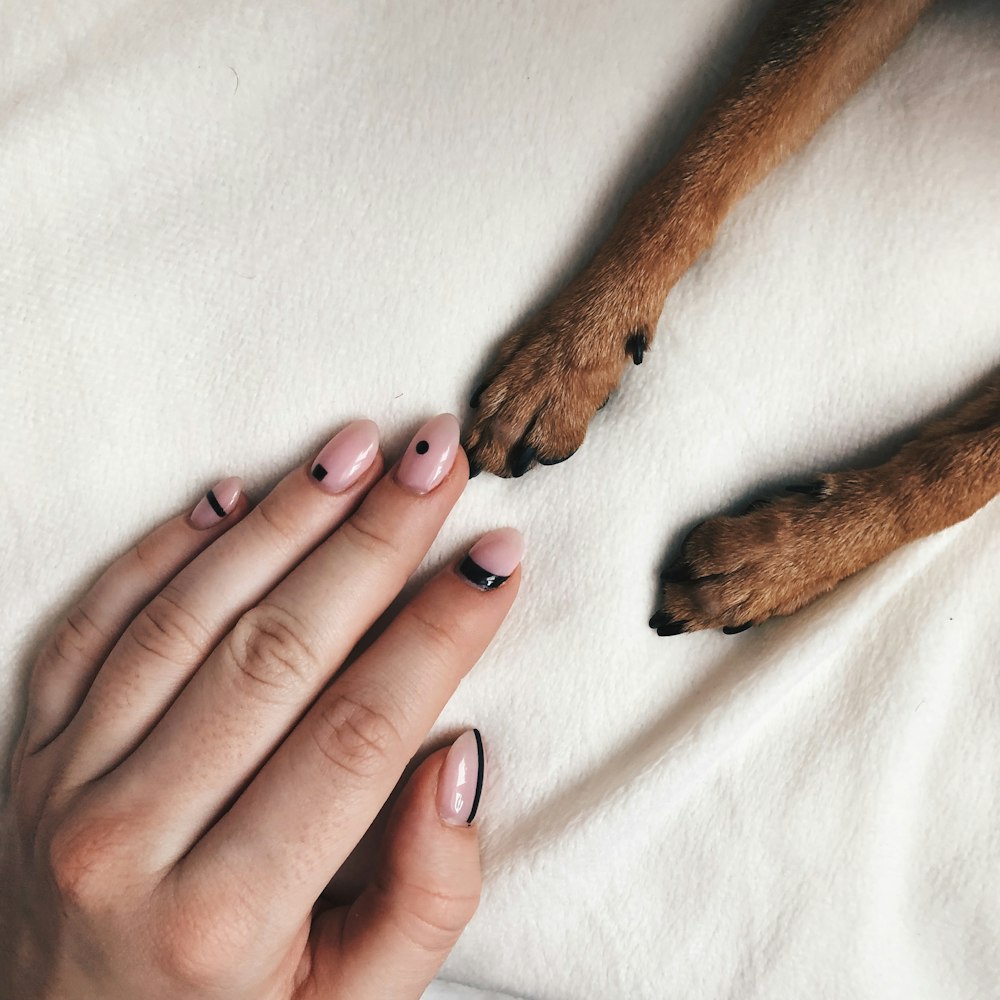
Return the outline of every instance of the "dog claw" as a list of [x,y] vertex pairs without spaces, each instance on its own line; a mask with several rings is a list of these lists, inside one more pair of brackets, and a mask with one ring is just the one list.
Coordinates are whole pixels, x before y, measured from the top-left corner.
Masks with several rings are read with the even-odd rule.
[[478,407],[483,393],[485,392],[488,387],[489,382],[482,382],[474,391],[469,402],[469,406],[474,409]]
[[635,365],[642,364],[644,353],[648,346],[647,338],[645,332],[636,332],[631,335],[626,342],[625,349],[626,354],[630,355]]
[[725,626],[722,630],[724,634],[729,635],[737,634],[751,628],[753,624],[752,620],[747,622],[737,626]]
[[537,456],[537,449],[528,445],[520,444],[515,447],[510,459],[510,465],[511,475],[515,478],[520,478],[528,471],[535,460]]
[[659,578],[662,583],[681,583],[688,582],[692,579],[691,574],[691,569],[682,558],[661,571]]
[[661,611],[655,613],[649,621],[650,628],[656,629],[658,636],[668,636],[677,635],[685,632],[689,623],[685,620],[676,620],[666,612]]
[[468,477],[470,480],[481,474],[482,468],[477,463],[470,459],[469,460],[469,472]]
[[788,492],[800,494],[813,497],[822,497],[826,491],[826,486],[823,480],[819,480],[812,483],[787,485],[784,489]]
[[538,458],[538,464],[545,466],[552,466],[560,464],[566,461],[575,454],[575,450],[564,456],[554,459]]

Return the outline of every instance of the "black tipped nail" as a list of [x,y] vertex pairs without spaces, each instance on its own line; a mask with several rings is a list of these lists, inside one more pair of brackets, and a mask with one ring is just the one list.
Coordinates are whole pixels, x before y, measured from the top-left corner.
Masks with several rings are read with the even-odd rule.
[[826,488],[824,481],[819,480],[812,483],[787,485],[784,489],[788,492],[800,494],[815,497],[820,497],[824,495]]
[[477,587],[483,590],[490,590],[495,589],[502,585],[509,577],[491,573],[479,565],[467,555],[458,567],[458,571]]
[[626,342],[625,349],[626,354],[631,356],[635,365],[642,364],[644,353],[648,346],[647,336],[644,332],[639,331],[632,334]]
[[475,389],[468,405],[473,409],[478,407],[480,402],[481,397],[488,387],[488,382],[483,382]]
[[540,465],[549,466],[554,466],[566,461],[575,454],[575,450],[562,457],[552,459],[539,457],[537,460]]
[[751,620],[738,626],[725,626],[722,630],[724,634],[731,635],[740,633],[752,627],[753,623]]
[[510,459],[510,465],[511,473],[514,478],[519,478],[525,474],[530,468],[537,456],[537,449],[530,445],[518,444],[513,450]]
[[662,570],[659,576],[660,581],[664,583],[681,583],[688,582],[692,579],[691,572],[691,567],[683,560],[679,560]]

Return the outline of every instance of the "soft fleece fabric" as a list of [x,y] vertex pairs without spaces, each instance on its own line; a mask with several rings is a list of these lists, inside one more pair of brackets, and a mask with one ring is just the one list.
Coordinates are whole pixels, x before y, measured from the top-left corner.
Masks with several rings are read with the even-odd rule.
[[[481,908],[442,973],[455,984],[536,1000],[831,998],[844,1000],[962,1000],[998,996],[1000,924],[1000,505],[897,553],[794,617],[742,634],[659,639],[647,629],[658,566],[694,521],[812,472],[878,456],[1000,363],[1000,12],[989,0],[943,0],[856,99],[737,209],[714,247],[670,295],[653,351],[626,379],[573,461],[511,482],[483,476],[472,483],[427,561],[428,573],[493,525],[520,525],[528,539],[523,592],[503,632],[442,715],[434,739],[474,723],[485,733],[490,769],[481,817],[486,884]],[[12,734],[20,718],[27,665],[41,635],[112,554],[227,474],[243,474],[256,495],[353,417],[378,419],[393,454],[427,415],[462,408],[500,336],[541,303],[585,260],[628,191],[675,145],[764,9],[759,0],[418,3],[156,0],[51,0],[5,6],[0,14],[0,416],[3,428],[3,733]],[[440,983],[429,997],[483,996]]]

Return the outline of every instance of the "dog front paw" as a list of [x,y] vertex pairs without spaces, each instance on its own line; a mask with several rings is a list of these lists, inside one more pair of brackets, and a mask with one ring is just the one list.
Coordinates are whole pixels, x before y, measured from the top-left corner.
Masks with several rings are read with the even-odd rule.
[[698,524],[684,541],[679,558],[661,574],[659,609],[648,623],[661,637],[716,627],[731,635],[775,617],[793,613],[900,543],[894,520],[885,510],[884,497],[870,487],[868,474],[827,475],[810,484],[787,487],[785,495],[754,501],[741,515],[716,517]]
[[555,465],[571,457],[582,444],[592,417],[607,401],[628,365],[641,364],[649,347],[659,310],[639,307],[631,298],[626,283],[588,282],[585,277],[569,287],[549,307],[503,343],[498,359],[469,402],[476,412],[463,442],[474,472],[482,468],[499,476],[519,477],[536,465]]

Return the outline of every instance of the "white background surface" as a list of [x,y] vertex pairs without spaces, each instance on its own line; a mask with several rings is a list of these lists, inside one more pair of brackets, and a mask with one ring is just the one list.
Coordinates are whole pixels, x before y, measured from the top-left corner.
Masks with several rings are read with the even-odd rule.
[[[738,207],[715,247],[670,295],[654,351],[627,378],[572,462],[511,482],[477,478],[430,555],[428,572],[486,528],[512,522],[528,535],[523,593],[502,634],[443,714],[436,736],[476,723],[486,738],[491,768],[481,816],[486,884],[482,907],[444,970],[453,981],[535,998],[987,998],[1000,982],[1000,727],[997,505],[860,575],[798,616],[731,638],[716,633],[660,640],[647,629],[658,566],[693,521],[814,471],[877,455],[1000,362],[1000,12],[986,0],[943,1],[864,91],[809,146]],[[763,5],[753,0],[504,3],[54,2],[5,6],[0,14],[0,291],[4,651],[0,721],[13,732],[30,655],[51,622],[110,555],[227,474],[243,474],[256,495],[354,416],[377,418],[393,455],[425,416],[463,404],[500,336],[541,303],[587,256],[629,189],[671,148],[727,68]]]

